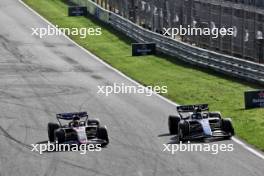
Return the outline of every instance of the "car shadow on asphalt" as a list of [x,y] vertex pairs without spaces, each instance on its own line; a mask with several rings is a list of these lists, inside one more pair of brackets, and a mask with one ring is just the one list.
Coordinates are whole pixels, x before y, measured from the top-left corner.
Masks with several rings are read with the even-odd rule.
[[[192,144],[198,143],[196,144],[201,143],[211,143],[221,141],[226,141],[229,139],[225,139],[222,137],[216,137],[212,138],[208,138],[194,139],[189,139],[184,141],[180,141],[183,143],[194,143]],[[168,133],[163,133],[165,134],[159,134],[158,137],[167,137],[171,136],[167,144],[179,144],[181,142],[179,141],[178,142],[177,135],[172,135]]]
[[162,134],[158,135],[158,137],[160,137],[171,136],[171,134],[167,133]]

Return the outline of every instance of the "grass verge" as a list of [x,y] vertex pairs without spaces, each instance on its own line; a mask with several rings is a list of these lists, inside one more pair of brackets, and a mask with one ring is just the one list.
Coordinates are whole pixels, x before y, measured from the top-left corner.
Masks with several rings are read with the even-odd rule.
[[241,81],[236,79],[221,75],[210,70],[197,68],[181,62],[174,58],[160,55],[158,56],[131,57],[131,40],[108,26],[98,21],[92,17],[87,18],[83,17],[67,17],[67,6],[62,0],[25,0],[23,1],[52,23],[62,27],[67,27],[71,28],[76,27],[102,27],[103,36],[89,36],[83,40],[77,36],[69,36],[82,46],[125,74],[145,85],[168,85],[168,94],[162,95],[180,104],[209,103],[211,110],[221,111],[224,116],[232,117],[236,132],[238,136],[253,145],[264,151],[264,109],[258,109],[244,110],[244,100],[243,95],[246,90],[258,89],[262,87]]

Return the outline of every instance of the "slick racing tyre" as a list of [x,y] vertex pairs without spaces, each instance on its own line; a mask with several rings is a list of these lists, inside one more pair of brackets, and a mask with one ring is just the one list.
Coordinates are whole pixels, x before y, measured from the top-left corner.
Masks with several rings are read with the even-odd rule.
[[54,136],[55,138],[54,133],[59,127],[59,125],[55,123],[48,123],[48,134],[49,140],[50,142],[54,142],[54,138],[55,140]]
[[97,119],[88,119],[88,124],[86,125],[93,125],[100,126],[100,121]]
[[106,127],[104,126],[105,127],[100,127],[98,128],[98,132],[97,136],[98,138],[106,141],[106,145],[105,143],[106,146],[109,142],[108,133]]
[[58,130],[56,131],[55,132],[55,140],[60,144],[65,142],[65,132],[62,130]]
[[168,121],[169,131],[171,135],[173,134],[177,134],[178,132],[178,124],[180,121],[180,117],[176,116],[169,116]]
[[231,137],[235,135],[234,129],[232,123],[230,119],[222,119],[222,129],[227,135],[228,133],[228,136],[224,138],[229,139],[231,138]]
[[177,140],[177,142],[181,143],[180,142],[180,141],[184,142],[183,139],[184,141],[183,133],[181,127],[178,129]]
[[177,138],[178,142],[182,141],[183,143],[186,139],[186,135],[187,137],[189,133],[189,123],[184,121],[185,122],[182,122],[179,124]]

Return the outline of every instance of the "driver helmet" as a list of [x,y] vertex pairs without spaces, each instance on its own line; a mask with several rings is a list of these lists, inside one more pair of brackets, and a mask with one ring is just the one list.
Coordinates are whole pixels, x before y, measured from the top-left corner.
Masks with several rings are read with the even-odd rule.
[[195,119],[202,119],[202,110],[200,108],[196,108],[195,110],[195,114],[194,112],[195,115],[194,115]]
[[80,126],[79,125],[79,122],[80,118],[76,115],[73,116],[73,120],[72,123],[73,121],[73,126],[76,127]]

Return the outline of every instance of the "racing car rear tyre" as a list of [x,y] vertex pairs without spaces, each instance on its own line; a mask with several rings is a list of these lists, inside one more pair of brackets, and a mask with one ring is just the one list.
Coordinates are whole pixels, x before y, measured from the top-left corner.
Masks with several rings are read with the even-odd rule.
[[59,130],[55,131],[55,137],[56,141],[60,144],[65,142],[65,134],[63,130]]
[[231,120],[227,119],[222,119],[222,127],[223,131],[227,133],[228,134],[230,135],[224,138],[228,139],[235,135],[234,129],[232,124]]
[[176,116],[169,116],[168,122],[169,130],[170,134],[178,134],[178,124],[180,121],[180,117]]
[[105,126],[103,127],[99,127],[98,130],[98,137],[97,135],[98,138],[106,141],[106,145],[105,143],[106,146],[109,142],[109,139],[107,130]]
[[100,126],[100,121],[97,119],[88,119],[88,124],[86,125],[95,125]]
[[55,130],[57,130],[59,127],[59,125],[55,123],[48,123],[48,134],[49,140],[50,142],[54,142],[54,136],[55,138],[54,134]]

